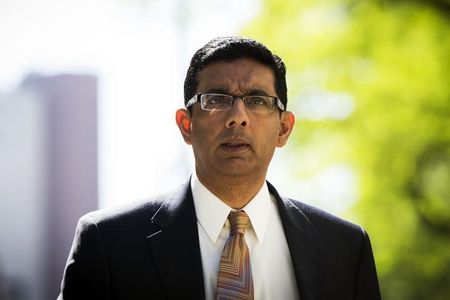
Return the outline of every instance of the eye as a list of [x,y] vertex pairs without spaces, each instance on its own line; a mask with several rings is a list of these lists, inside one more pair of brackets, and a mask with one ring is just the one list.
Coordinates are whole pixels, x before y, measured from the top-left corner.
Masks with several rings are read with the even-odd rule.
[[204,95],[207,96],[206,100],[209,105],[213,105],[228,104],[230,101],[229,96],[216,94],[213,94],[209,95]]
[[263,96],[248,96],[246,100],[246,104],[248,105],[255,106],[267,106],[268,101],[267,97]]

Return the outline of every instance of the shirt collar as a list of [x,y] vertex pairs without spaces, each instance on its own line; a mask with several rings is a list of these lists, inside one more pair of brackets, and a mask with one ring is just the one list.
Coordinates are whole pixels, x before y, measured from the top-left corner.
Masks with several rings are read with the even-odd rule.
[[272,212],[271,207],[271,197],[268,188],[267,183],[265,182],[258,193],[255,196],[243,209],[249,217],[257,238],[259,242],[263,242],[269,220],[270,214]]
[[[215,244],[226,221],[229,213],[233,209],[227,205],[205,187],[199,180],[194,171],[191,181],[191,186],[197,219],[200,225],[214,244]],[[253,229],[257,238],[261,243],[263,241],[268,224],[271,211],[271,197],[266,183],[264,183],[260,190],[255,196],[243,209],[249,217]]]

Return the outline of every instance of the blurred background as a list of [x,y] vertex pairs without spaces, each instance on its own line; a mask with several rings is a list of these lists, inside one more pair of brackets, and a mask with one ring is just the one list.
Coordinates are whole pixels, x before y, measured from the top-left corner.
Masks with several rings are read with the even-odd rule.
[[318,0],[314,1],[250,0],[141,0],[55,1],[0,0],[0,300],[55,299],[78,218],[86,212],[144,198],[174,187],[186,180],[194,167],[191,149],[182,142],[174,121],[174,111],[183,105],[183,80],[192,53],[213,37],[227,35],[244,35],[260,40],[285,60],[288,69],[289,109],[297,115],[297,123],[289,144],[276,153],[267,178],[285,194],[320,207],[363,226],[370,233],[384,299],[450,299],[450,21],[450,0]]

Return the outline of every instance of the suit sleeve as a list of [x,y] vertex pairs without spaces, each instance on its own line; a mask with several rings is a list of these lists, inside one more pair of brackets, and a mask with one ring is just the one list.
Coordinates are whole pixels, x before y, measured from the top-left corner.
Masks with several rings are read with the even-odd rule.
[[363,230],[364,238],[360,254],[357,272],[356,275],[356,281],[355,286],[356,286],[354,299],[361,300],[380,300],[381,298],[379,286],[377,276],[375,263],[370,241],[368,234]]
[[109,299],[109,277],[106,259],[104,249],[97,225],[88,214],[81,218],[78,223],[75,236],[65,269],[61,285],[61,292],[57,300],[86,299]]

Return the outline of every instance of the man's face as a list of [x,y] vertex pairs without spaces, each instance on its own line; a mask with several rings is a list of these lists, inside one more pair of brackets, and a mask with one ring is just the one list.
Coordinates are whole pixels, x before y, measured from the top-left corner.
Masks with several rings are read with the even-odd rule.
[[[177,122],[185,140],[188,144],[192,144],[195,158],[197,175],[200,179],[215,180],[222,180],[227,177],[242,178],[248,176],[265,178],[267,169],[276,147],[280,147],[285,144],[294,123],[294,116],[289,112],[283,112],[281,116],[277,108],[266,114],[253,113],[247,110],[241,98],[237,98],[229,111],[206,111],[201,109],[200,103],[194,103],[192,116],[185,110],[178,110],[177,115]],[[277,96],[274,87],[275,79],[272,71],[269,67],[250,59],[239,59],[231,62],[218,62],[212,63],[203,69],[198,76],[198,82],[197,93],[222,93],[236,96],[253,95],[262,95]]]

